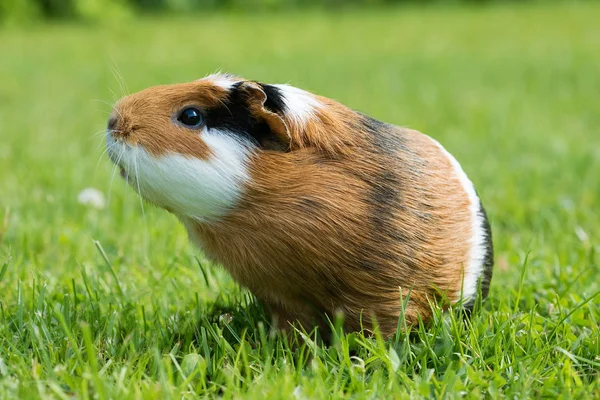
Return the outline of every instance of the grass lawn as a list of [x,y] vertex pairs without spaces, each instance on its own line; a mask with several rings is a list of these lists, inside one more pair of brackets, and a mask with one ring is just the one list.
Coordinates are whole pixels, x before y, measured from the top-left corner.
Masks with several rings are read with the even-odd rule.
[[[546,4],[536,5],[498,6],[474,9],[456,7],[345,12],[339,15],[308,14],[237,16],[199,15],[181,18],[116,21],[106,25],[40,25],[0,29],[0,398],[192,398],[198,395],[264,399],[454,397],[600,397],[600,131],[600,3]],[[487,207],[494,233],[496,265],[489,299],[467,324],[442,314],[432,326],[388,341],[356,335],[340,336],[332,347],[320,347],[310,340],[293,351],[282,338],[269,336],[267,319],[251,297],[217,266],[211,265],[189,245],[184,230],[170,214],[146,205],[144,217],[139,199],[117,176],[111,186],[112,165],[102,153],[102,132],[113,99],[151,85],[196,79],[218,69],[267,82],[287,82],[339,100],[376,118],[421,130],[439,140],[461,161]],[[98,210],[78,204],[78,192],[93,186],[110,198],[106,208]]]

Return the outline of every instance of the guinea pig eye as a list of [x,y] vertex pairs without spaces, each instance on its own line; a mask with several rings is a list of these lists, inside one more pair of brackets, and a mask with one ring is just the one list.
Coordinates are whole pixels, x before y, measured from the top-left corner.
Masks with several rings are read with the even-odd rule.
[[182,110],[178,116],[177,120],[183,124],[190,127],[197,127],[201,125],[203,121],[203,117],[198,109],[193,107],[189,107]]

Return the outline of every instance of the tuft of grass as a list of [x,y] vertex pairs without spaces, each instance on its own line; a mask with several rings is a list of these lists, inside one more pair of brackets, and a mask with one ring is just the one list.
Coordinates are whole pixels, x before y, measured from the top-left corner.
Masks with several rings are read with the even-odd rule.
[[[25,30],[14,27],[0,31],[0,206],[0,353],[0,398],[227,398],[342,398],[567,397],[596,398],[600,396],[600,297],[599,268],[600,139],[596,131],[600,123],[600,28],[596,21],[600,5],[590,2],[544,3],[482,7],[404,8],[335,14],[219,15],[140,20],[123,25],[37,25]],[[297,331],[287,338],[271,333],[267,316],[251,296],[189,245],[183,228],[165,211],[141,207],[135,193],[114,177],[111,164],[102,153],[102,134],[111,102],[123,94],[152,85],[193,80],[218,69],[269,82],[287,82],[339,100],[376,118],[421,130],[442,142],[461,162],[475,184],[492,221],[497,260],[489,299],[465,322],[459,309],[436,314],[432,325],[401,331],[390,341],[357,333],[335,335],[331,346],[323,346],[312,332]],[[86,187],[98,187],[110,200],[105,210],[78,205],[77,194]]]

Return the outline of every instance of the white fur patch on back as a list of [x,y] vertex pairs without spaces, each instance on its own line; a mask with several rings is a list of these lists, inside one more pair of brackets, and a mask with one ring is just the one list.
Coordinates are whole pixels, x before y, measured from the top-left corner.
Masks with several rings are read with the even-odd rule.
[[205,80],[209,81],[215,85],[221,87],[225,89],[230,90],[234,84],[241,81],[241,79],[237,78],[233,75],[220,73],[215,73],[205,77],[199,80]]
[[109,140],[117,145],[108,144],[112,160],[120,160],[119,164],[126,172],[128,183],[146,199],[170,210],[176,214],[200,221],[225,215],[235,204],[241,195],[244,183],[250,179],[246,164],[250,153],[249,146],[232,135],[225,132],[204,130],[201,135],[213,153],[207,161],[175,153],[171,153],[156,157],[146,151],[143,147],[116,142],[108,134]]
[[271,86],[273,86],[280,90],[287,109],[286,114],[296,125],[301,127],[311,119],[315,117],[316,112],[321,105],[319,101],[310,93],[298,88],[285,84],[276,84]]
[[457,293],[457,298],[461,299],[461,292],[463,301],[466,302],[476,297],[479,280],[482,275],[483,271],[486,253],[486,236],[483,218],[480,212],[480,201],[477,195],[474,187],[459,163],[441,144],[434,139],[430,138],[441,150],[448,158],[457,176],[469,199],[469,210],[471,214],[471,248],[468,262],[464,267],[464,272],[462,290]]

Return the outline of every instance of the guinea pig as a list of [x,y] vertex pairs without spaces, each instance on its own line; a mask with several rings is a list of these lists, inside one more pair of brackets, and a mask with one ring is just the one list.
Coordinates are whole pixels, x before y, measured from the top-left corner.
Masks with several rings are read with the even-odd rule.
[[297,322],[305,328],[326,327],[328,320],[341,311],[346,331],[372,330],[374,320],[383,336],[394,335],[398,327],[430,321],[434,303],[443,308],[458,303],[471,310],[478,294],[487,297],[493,266],[492,236],[485,211],[472,184],[458,162],[437,141],[421,133],[375,120],[331,99],[287,85],[261,83],[223,74],[214,74],[193,82],[152,87],[118,100],[109,119],[106,138],[108,153],[132,188],[146,200],[174,214],[186,228],[190,238],[210,260],[224,267],[238,283],[250,290],[270,311],[277,328],[284,329]]

